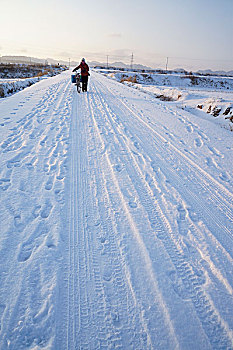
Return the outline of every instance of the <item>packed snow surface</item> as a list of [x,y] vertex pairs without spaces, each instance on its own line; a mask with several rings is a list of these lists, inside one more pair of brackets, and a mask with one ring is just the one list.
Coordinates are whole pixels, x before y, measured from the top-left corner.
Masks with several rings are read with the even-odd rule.
[[183,349],[233,349],[233,192],[232,132],[221,127],[216,121],[201,110],[197,114],[160,100],[149,94],[121,84],[92,71],[88,93],[78,94],[70,79],[70,72],[64,72],[58,76],[44,80],[12,96],[0,100],[0,199],[0,350],[34,349],[72,350],[79,349],[162,349],[166,350]]

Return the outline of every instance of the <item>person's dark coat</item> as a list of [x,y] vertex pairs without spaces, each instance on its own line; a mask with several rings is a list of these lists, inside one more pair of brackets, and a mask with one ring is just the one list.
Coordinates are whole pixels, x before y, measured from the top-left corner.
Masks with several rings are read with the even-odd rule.
[[89,67],[85,62],[81,62],[78,66],[73,69],[73,71],[75,71],[79,69],[81,69],[81,76],[84,77],[89,75]]

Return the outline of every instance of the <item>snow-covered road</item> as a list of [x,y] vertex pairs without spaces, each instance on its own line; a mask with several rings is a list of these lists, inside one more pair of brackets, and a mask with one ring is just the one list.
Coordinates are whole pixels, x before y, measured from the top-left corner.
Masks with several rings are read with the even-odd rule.
[[0,350],[41,349],[65,350],[88,349],[167,349],[233,349],[233,192],[232,133],[222,128],[204,113],[197,116],[153,97],[92,72],[88,93],[78,94],[70,81],[70,71],[40,82],[15,95],[0,101],[0,222]]

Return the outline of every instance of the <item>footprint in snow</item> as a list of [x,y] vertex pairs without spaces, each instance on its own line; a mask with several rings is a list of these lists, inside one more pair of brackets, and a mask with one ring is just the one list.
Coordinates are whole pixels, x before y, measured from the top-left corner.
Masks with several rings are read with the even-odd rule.
[[199,215],[191,208],[186,209],[188,210],[188,214],[190,218],[193,222],[199,222],[200,220]]
[[121,172],[123,168],[121,164],[117,164],[115,167],[118,172]]
[[222,181],[227,182],[231,181],[230,180],[230,176],[228,172],[222,172],[219,177]]
[[195,146],[198,147],[198,148],[203,146],[203,140],[202,142],[201,138],[196,138],[194,142]]
[[206,160],[206,164],[210,167],[218,168],[218,166],[214,159],[210,157],[207,157]]
[[41,207],[41,205],[36,205],[32,212],[32,216],[35,218],[37,218],[39,215]]
[[179,216],[179,220],[184,221],[186,219],[187,213],[186,209],[181,205],[179,205],[177,209],[178,211]]
[[129,206],[132,208],[137,208],[138,205],[137,204],[135,201],[129,201]]
[[193,127],[190,125],[189,124],[186,128],[189,133],[192,133],[193,131]]
[[112,274],[110,269],[106,268],[105,267],[103,274],[103,279],[104,281],[109,282],[112,280]]
[[22,221],[20,213],[18,216],[17,214],[14,218],[14,224],[18,231],[21,232],[24,230],[25,226],[25,225]]
[[11,186],[11,182],[9,178],[1,178],[0,181],[0,189],[4,191],[5,191]]
[[55,249],[57,246],[55,240],[54,241],[53,237],[48,237],[46,241],[46,246],[50,249]]
[[182,234],[180,235],[185,236],[187,235],[189,231],[189,227],[186,222],[187,214],[188,216],[188,211],[181,205],[179,205],[177,209],[178,211],[177,226],[178,224],[179,234]]
[[46,202],[40,214],[41,217],[45,219],[49,217],[50,214],[53,207],[53,206],[49,200],[47,201]]
[[50,307],[49,304],[49,300],[46,300],[44,304],[43,304],[41,308],[35,316],[33,316],[33,320],[35,324],[41,323],[46,317],[48,317]]
[[48,180],[45,185],[45,189],[49,191],[50,190],[52,189],[54,181],[54,177],[52,175]]
[[18,260],[19,262],[23,262],[27,261],[30,257],[32,253],[33,249],[33,247],[32,243],[26,243],[24,244],[23,244],[20,252],[18,256]]
[[21,262],[26,262],[31,256],[33,252],[34,251],[38,249],[42,243],[45,235],[48,234],[48,230],[46,226],[42,223],[39,223],[39,224],[36,228],[32,233],[28,239],[22,245],[20,251],[18,255],[18,261]]
[[220,153],[221,152],[214,147],[212,147],[208,146],[209,150],[215,155],[221,158],[224,158],[224,155]]

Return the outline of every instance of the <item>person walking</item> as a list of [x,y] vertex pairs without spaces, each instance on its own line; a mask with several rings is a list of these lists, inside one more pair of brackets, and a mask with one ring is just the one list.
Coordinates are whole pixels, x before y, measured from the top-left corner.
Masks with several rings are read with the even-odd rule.
[[90,76],[89,71],[89,67],[85,61],[85,60],[83,57],[82,60],[80,64],[76,67],[73,69],[73,73],[74,72],[79,69],[81,69],[81,75],[82,89],[83,93],[85,91],[87,91],[88,79],[89,74]]

